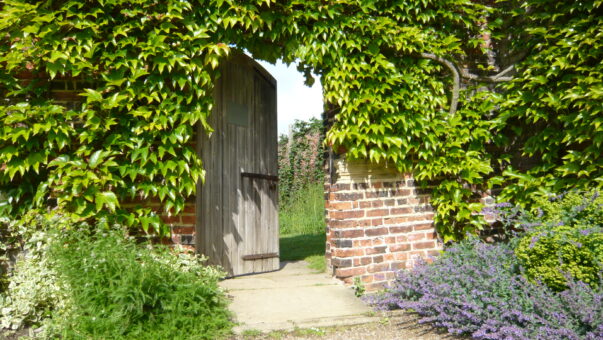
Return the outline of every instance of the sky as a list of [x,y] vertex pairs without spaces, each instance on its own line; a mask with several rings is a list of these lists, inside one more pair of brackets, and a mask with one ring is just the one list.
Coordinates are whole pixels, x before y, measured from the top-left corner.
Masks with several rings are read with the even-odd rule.
[[323,110],[322,89],[319,76],[315,76],[315,82],[311,88],[304,84],[304,78],[303,74],[299,72],[294,64],[288,66],[279,61],[275,66],[263,61],[258,61],[277,81],[277,101],[278,123],[278,135],[287,134],[290,126],[296,119],[303,120],[307,120],[312,117],[320,118]]

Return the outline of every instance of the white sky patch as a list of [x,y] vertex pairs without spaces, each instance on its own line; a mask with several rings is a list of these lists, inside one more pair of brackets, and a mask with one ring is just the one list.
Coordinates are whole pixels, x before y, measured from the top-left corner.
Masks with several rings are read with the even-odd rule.
[[313,86],[309,87],[304,84],[304,78],[303,74],[299,72],[294,64],[288,66],[279,61],[274,65],[268,63],[263,61],[258,61],[277,81],[277,99],[278,121],[278,134],[288,134],[289,126],[293,123],[295,119],[302,120],[307,120],[313,117],[320,118],[323,111],[323,104],[322,89],[319,76],[315,76],[315,82]]

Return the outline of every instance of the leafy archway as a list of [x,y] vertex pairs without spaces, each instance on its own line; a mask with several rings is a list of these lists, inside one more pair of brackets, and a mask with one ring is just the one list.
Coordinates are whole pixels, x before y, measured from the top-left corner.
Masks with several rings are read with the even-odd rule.
[[[502,196],[528,202],[531,194],[602,183],[603,165],[600,150],[603,134],[600,122],[601,74],[601,19],[596,15],[600,1],[579,2],[503,1],[435,0],[359,1],[286,0],[134,1],[111,0],[94,2],[6,0],[1,6],[0,23],[0,92],[4,97],[0,110],[0,179],[3,212],[18,215],[31,208],[43,208],[52,197],[59,207],[82,219],[97,218],[146,227],[160,223],[152,211],[142,208],[132,211],[119,204],[131,198],[160,198],[166,211],[179,212],[203,175],[202,164],[191,146],[194,125],[198,123],[210,130],[206,122],[212,103],[212,82],[222,59],[233,48],[246,48],[257,60],[301,60],[300,71],[322,75],[326,103],[337,112],[336,121],[326,138],[330,146],[345,150],[348,157],[391,163],[432,188],[438,229],[444,238],[456,238],[481,226],[477,200],[490,185],[504,185]],[[82,89],[83,105],[58,105],[55,95],[59,86],[68,91]],[[515,72],[514,80],[495,91],[492,84],[507,79]]]

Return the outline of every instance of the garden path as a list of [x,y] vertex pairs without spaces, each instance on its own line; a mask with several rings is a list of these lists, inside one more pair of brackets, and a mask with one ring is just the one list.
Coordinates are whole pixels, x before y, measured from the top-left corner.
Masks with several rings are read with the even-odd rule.
[[265,332],[275,330],[291,330],[296,328],[325,327],[366,323],[379,320],[363,302],[355,296],[351,288],[346,287],[326,273],[317,273],[308,268],[308,264],[302,260],[295,262],[281,262],[281,269],[274,272],[243,276],[221,281],[220,286],[226,289],[232,298],[230,309],[234,312],[236,320],[239,324],[235,329],[235,333],[240,333],[246,330],[256,330]]

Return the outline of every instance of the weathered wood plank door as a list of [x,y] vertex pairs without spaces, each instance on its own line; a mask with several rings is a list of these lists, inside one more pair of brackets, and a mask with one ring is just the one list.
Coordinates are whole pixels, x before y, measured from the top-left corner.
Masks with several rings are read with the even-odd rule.
[[215,85],[214,106],[210,122],[215,132],[207,139],[202,132],[197,143],[206,171],[205,183],[197,190],[197,218],[196,243],[198,252],[208,256],[212,264],[220,265],[232,276],[275,270],[279,268],[278,220],[277,203],[278,198],[277,183],[277,138],[276,81],[261,66],[245,55],[238,54],[231,57],[220,69],[221,76]]

